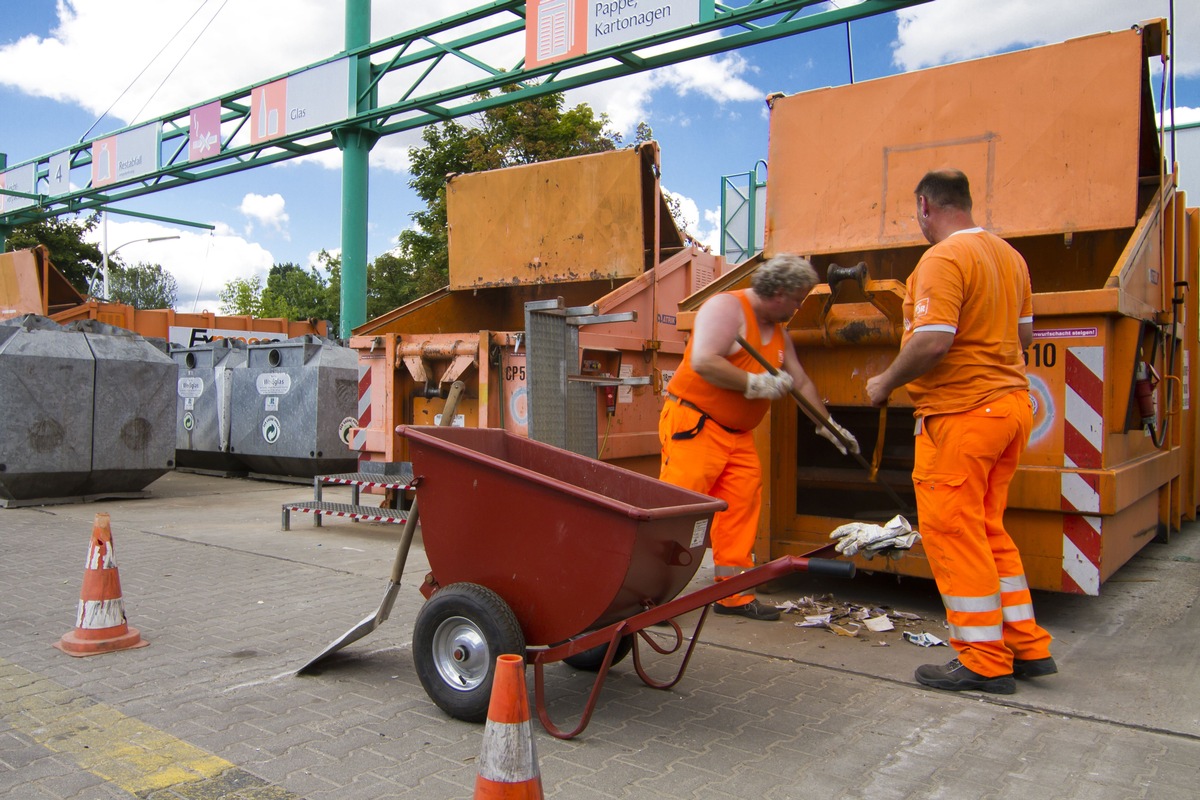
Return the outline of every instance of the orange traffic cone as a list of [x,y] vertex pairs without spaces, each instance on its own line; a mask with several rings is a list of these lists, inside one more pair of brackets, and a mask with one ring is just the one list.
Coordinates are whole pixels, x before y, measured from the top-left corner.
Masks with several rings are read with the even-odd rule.
[[63,635],[54,646],[72,656],[79,657],[114,651],[148,646],[148,642],[141,639],[138,630],[129,626],[126,619],[117,566],[115,561],[109,513],[96,513],[88,554],[78,610],[75,630]]
[[524,674],[524,660],[520,655],[505,654],[498,656],[481,751],[474,795],[475,800],[539,800],[544,797],[535,745],[531,735],[530,714]]

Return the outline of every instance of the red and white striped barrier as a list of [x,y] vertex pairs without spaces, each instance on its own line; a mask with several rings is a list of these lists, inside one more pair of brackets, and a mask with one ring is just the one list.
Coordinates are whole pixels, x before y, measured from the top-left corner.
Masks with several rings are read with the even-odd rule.
[[[1066,469],[1100,469],[1103,465],[1103,392],[1104,348],[1100,346],[1066,348],[1065,383],[1064,465]],[[1097,477],[1064,470],[1061,480],[1061,505],[1063,512],[1063,591],[1094,596],[1099,594],[1102,522]]]
[[358,391],[358,423],[351,440],[351,449],[357,451],[361,455],[366,443],[367,432],[372,420],[371,394],[372,376],[371,364],[363,364],[360,360],[359,368]]

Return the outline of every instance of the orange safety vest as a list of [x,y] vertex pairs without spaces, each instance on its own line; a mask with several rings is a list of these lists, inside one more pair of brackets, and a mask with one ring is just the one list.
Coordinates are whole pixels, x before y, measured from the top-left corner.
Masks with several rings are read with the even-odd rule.
[[[692,339],[689,339],[681,363],[666,388],[669,393],[693,405],[716,422],[728,429],[747,431],[755,428],[770,409],[770,401],[765,399],[747,400],[742,391],[720,388],[709,383],[693,370],[691,364]],[[774,325],[770,342],[757,349],[778,368],[782,368],[784,359],[785,335],[782,325]],[[745,341],[754,344],[762,341],[760,329],[745,289],[728,293],[737,297],[742,305],[746,321]],[[724,357],[733,365],[748,372],[760,373],[766,370],[747,352],[740,347],[736,352]]]

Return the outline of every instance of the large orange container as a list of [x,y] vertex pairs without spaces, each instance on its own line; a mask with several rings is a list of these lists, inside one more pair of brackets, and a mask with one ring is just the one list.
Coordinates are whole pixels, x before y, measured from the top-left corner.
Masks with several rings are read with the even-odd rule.
[[[880,413],[866,401],[865,384],[895,357],[901,335],[904,283],[926,246],[914,219],[913,187],[929,168],[962,168],[972,181],[975,221],[1011,241],[1029,263],[1034,293],[1035,342],[1026,354],[1036,409],[1030,446],[1013,483],[1006,523],[1022,551],[1030,583],[1040,589],[1090,594],[1147,543],[1194,517],[1199,501],[1193,367],[1198,349],[1196,300],[1176,284],[1197,285],[1196,215],[1176,189],[1175,174],[1162,162],[1147,61],[1162,54],[1166,27],[1160,21],[1124,31],[852,85],[773,99],[770,135],[766,252],[806,253],[829,282],[813,291],[789,325],[803,364],[825,395],[835,417],[854,432],[869,455],[880,431]],[[851,519],[882,522],[900,509],[864,471],[826,446],[792,404],[777,403],[757,437],[770,477],[757,555],[760,560],[803,553],[826,542],[829,530]],[[913,420],[907,394],[895,392],[887,416],[881,478],[912,502]],[[920,549],[898,561],[859,562],[863,568],[930,577]],[[1135,401],[1135,381],[1158,376],[1147,429]],[[684,305],[690,311],[713,291],[746,282],[756,263],[751,261]]]
[[682,357],[685,339],[674,323],[679,302],[721,274],[725,260],[687,242],[671,220],[658,184],[658,146],[652,142],[631,149],[451,178],[448,184],[451,285],[356,328],[349,344],[359,352],[360,423],[350,439],[363,460],[405,461],[406,449],[394,431],[399,424],[432,425],[442,408],[445,391],[454,380],[464,380],[468,388],[458,407],[456,425],[502,429],[523,436],[529,436],[530,387],[527,378],[526,302],[561,299],[566,307],[591,307],[593,315],[626,317],[581,327],[576,349],[567,355],[563,366],[570,380],[595,383],[596,456],[646,474],[658,475],[659,451],[656,431],[664,384]]
[[287,339],[308,334],[326,336],[327,322],[315,320],[293,321],[280,318],[259,318],[246,315],[220,316],[209,312],[181,313],[171,309],[138,309],[126,304],[103,302],[81,295],[51,262],[48,249],[39,245],[31,249],[0,253],[0,320],[30,313],[47,316],[63,326],[77,321],[91,320],[133,331],[147,338],[160,338],[182,347],[201,346],[218,339],[239,339],[251,344]]

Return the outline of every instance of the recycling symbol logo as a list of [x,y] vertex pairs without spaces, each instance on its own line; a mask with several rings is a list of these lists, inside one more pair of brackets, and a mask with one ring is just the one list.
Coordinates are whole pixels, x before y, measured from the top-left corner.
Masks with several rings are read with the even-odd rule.
[[281,427],[279,419],[273,415],[269,415],[264,420],[262,424],[262,434],[265,441],[269,444],[273,444],[277,442],[281,433]]
[[195,424],[194,415],[190,412],[186,412],[183,418],[183,426],[185,430],[189,432],[193,431]]

